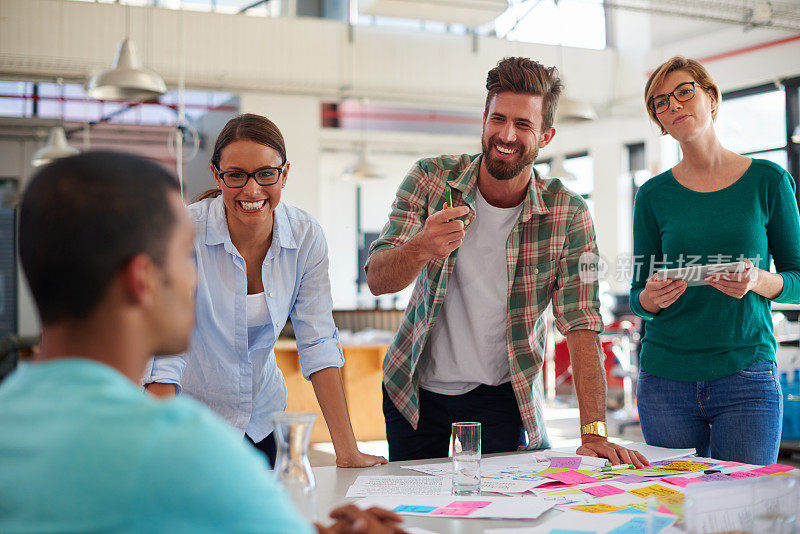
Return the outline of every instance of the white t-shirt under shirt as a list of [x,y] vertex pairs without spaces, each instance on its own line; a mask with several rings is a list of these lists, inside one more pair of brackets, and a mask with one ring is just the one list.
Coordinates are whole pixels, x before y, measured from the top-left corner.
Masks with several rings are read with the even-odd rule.
[[468,229],[459,250],[443,304],[421,356],[420,365],[420,386],[427,390],[446,395],[464,394],[482,384],[499,385],[510,380],[510,370],[507,358],[506,336],[508,279],[506,260],[506,244],[508,237],[522,210],[522,204],[511,208],[500,208],[490,205],[476,188],[476,217]]

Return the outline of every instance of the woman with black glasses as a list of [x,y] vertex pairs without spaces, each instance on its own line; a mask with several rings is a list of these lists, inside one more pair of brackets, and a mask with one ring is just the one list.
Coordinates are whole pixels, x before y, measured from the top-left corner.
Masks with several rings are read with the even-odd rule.
[[188,352],[175,357],[157,357],[143,379],[149,392],[166,397],[181,391],[205,403],[243,433],[275,465],[275,445],[270,413],[285,410],[287,394],[285,381],[275,362],[274,346],[287,317],[291,316],[304,377],[311,381],[331,435],[339,467],[363,467],[387,462],[384,458],[360,453],[354,439],[339,371],[344,361],[331,313],[332,302],[328,272],[327,245],[320,225],[306,212],[279,202],[290,172],[283,137],[276,125],[263,116],[244,114],[229,121],[218,136],[209,168],[217,188],[206,192],[188,209],[195,226],[195,251],[198,273],[196,323]]
[[[644,436],[648,444],[676,448],[696,447],[698,455],[756,464],[775,463],[781,437],[782,397],[775,364],[776,347],[769,302],[800,303],[800,226],[794,180],[785,170],[770,161],[747,158],[722,147],[713,125],[720,105],[720,90],[701,63],[678,56],[657,67],[646,84],[645,100],[650,118],[662,131],[679,141],[683,157],[677,165],[647,181],[639,190],[635,200],[633,221],[635,269],[631,292],[631,307],[647,322],[641,348],[641,370],[637,393],[640,420]],[[653,270],[740,261],[747,265],[741,272],[711,275],[698,280],[660,279]],[[769,272],[772,259],[777,272]]]

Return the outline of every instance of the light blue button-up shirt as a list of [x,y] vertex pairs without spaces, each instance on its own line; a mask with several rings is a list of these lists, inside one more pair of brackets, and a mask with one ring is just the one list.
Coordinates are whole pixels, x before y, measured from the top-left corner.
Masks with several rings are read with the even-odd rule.
[[332,301],[328,271],[327,245],[320,224],[304,211],[281,203],[275,208],[272,243],[262,265],[262,278],[269,319],[265,326],[252,329],[248,340],[246,300],[247,292],[246,266],[244,260],[231,241],[221,196],[191,204],[188,209],[196,230],[195,249],[198,274],[196,322],[188,351],[176,356],[162,356],[154,358],[145,373],[143,382],[174,383],[179,391],[203,402],[257,443],[272,432],[271,413],[285,410],[287,394],[284,378],[276,363],[273,347],[287,317],[291,316],[304,377],[327,367],[342,367],[344,360],[331,312]]

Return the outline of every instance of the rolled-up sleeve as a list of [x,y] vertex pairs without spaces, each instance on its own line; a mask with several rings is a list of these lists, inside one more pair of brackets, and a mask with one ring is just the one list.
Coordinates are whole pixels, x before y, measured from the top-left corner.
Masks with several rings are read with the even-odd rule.
[[303,375],[307,380],[312,373],[328,367],[340,367],[345,363],[338,336],[338,332],[332,317],[332,297],[328,269],[329,265],[327,244],[322,230],[316,227],[303,269],[296,299],[290,311],[291,319],[295,334]]
[[585,203],[581,203],[574,216],[568,225],[561,257],[559,261],[556,286],[553,297],[553,310],[556,326],[562,334],[575,330],[589,330],[600,332],[604,329],[600,314],[599,289],[598,279],[599,275],[599,259],[592,220]]
[[143,386],[152,383],[167,383],[174,384],[176,389],[176,394],[180,394],[182,389],[180,383],[186,364],[185,360],[179,355],[171,356],[157,356],[150,359],[146,367],[141,381]]
[[369,268],[369,259],[376,252],[384,248],[400,246],[416,234],[424,225],[427,212],[427,194],[428,188],[425,184],[429,174],[422,161],[418,161],[408,173],[397,190],[395,199],[392,204],[388,222],[383,228],[379,237],[370,245],[369,256],[364,269]]

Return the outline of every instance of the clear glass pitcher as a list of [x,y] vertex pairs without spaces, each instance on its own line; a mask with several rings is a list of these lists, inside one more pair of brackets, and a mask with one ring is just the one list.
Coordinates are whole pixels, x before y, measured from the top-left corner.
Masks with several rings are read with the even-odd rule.
[[274,471],[276,479],[281,483],[291,498],[295,506],[302,515],[312,522],[316,520],[316,485],[313,473],[308,458],[308,446],[316,414],[301,412],[277,412],[271,416],[275,428],[274,433],[277,453]]

